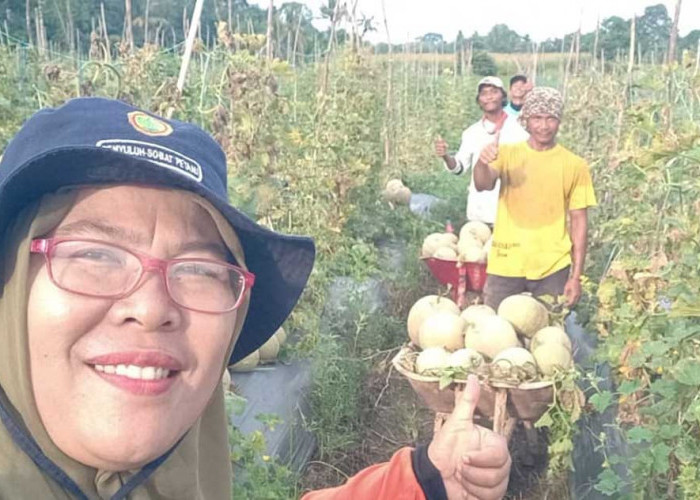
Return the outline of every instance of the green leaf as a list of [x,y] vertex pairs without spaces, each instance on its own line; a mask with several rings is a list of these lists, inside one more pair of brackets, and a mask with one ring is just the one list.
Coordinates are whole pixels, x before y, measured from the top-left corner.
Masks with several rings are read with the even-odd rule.
[[449,387],[452,382],[453,382],[453,377],[449,374],[445,374],[447,375],[442,375],[439,380],[439,390],[443,390],[448,387]]
[[606,469],[598,475],[598,480],[594,487],[598,491],[608,496],[612,496],[621,492],[624,485],[624,483],[617,473],[616,473],[611,469]]
[[603,391],[593,395],[590,399],[590,402],[593,406],[599,413],[603,413],[611,404],[613,399],[613,394],[609,391]]
[[670,447],[664,443],[658,443],[651,447],[651,452],[654,459],[653,467],[656,472],[660,474],[666,474],[669,469],[669,455],[671,451]]
[[618,388],[618,391],[620,394],[628,396],[639,390],[641,385],[638,380],[626,380],[622,382]]
[[696,386],[700,385],[700,362],[695,359],[684,359],[675,364],[674,371],[675,377],[678,382],[685,385]]
[[641,427],[634,427],[627,432],[627,436],[628,442],[633,443],[640,443],[644,441],[651,441],[653,438],[653,433],[649,429]]
[[647,356],[661,356],[669,350],[670,346],[664,341],[654,341],[643,344],[642,348],[642,352]]
[[544,427],[550,427],[552,426],[554,422],[550,414],[550,412],[545,412],[535,424],[536,429],[537,428]]

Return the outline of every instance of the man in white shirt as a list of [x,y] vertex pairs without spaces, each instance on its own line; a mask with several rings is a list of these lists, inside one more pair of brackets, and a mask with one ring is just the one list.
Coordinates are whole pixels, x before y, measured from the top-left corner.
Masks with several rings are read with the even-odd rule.
[[[485,146],[494,142],[498,136],[500,144],[515,143],[525,141],[529,136],[519,124],[516,117],[510,116],[502,109],[507,102],[505,89],[502,81],[496,77],[490,76],[482,79],[477,86],[477,95],[476,99],[483,112],[482,118],[464,131],[462,135],[460,147],[457,153],[453,158],[447,151],[448,144],[440,137],[435,144],[436,155],[442,158],[448,171],[456,175],[472,170],[478,159],[481,151]],[[500,187],[500,181],[491,191],[477,191],[475,187],[472,173],[469,187],[467,203],[467,219],[479,221],[492,225],[495,221]]]

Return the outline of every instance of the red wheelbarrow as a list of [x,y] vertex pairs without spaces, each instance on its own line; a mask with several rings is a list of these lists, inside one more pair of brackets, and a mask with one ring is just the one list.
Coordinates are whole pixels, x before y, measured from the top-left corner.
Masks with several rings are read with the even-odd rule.
[[423,257],[421,259],[427,266],[435,278],[441,283],[447,285],[451,285],[452,298],[462,310],[466,305],[466,292],[469,290],[477,292],[481,292],[484,287],[486,279],[486,263],[468,262],[462,262],[440,259],[432,257]]

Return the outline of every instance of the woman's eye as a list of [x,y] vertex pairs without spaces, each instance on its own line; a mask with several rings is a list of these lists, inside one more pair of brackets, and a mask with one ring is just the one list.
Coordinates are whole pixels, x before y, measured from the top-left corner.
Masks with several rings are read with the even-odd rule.
[[211,266],[207,265],[203,265],[198,263],[191,263],[178,266],[175,273],[176,276],[190,276],[201,277],[220,278],[221,273],[219,272]]
[[97,262],[114,263],[121,262],[121,260],[115,252],[105,249],[96,249],[86,249],[75,251],[71,257],[77,259],[83,259]]

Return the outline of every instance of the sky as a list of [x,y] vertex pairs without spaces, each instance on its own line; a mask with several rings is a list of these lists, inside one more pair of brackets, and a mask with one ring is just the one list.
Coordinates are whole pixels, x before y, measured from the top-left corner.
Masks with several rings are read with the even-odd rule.
[[[477,31],[484,36],[495,24],[504,23],[521,35],[529,34],[534,41],[538,42],[576,31],[581,21],[583,33],[595,30],[597,20],[615,15],[628,19],[634,14],[642,16],[645,7],[661,3],[666,5],[669,15],[673,17],[677,0],[483,0],[384,0],[391,39],[392,43],[400,43],[412,40],[426,33],[433,32],[442,34],[447,41],[453,40],[460,29],[466,37]],[[387,41],[381,0],[358,0],[357,8],[358,18],[363,14],[374,19],[377,32],[368,34],[365,38],[373,43]],[[693,29],[700,29],[700,0],[683,0],[679,26],[680,33],[682,37]],[[316,16],[320,16],[319,9],[325,0],[296,0],[309,6]],[[265,7],[269,4],[268,0],[252,0],[248,2]],[[274,0],[275,7],[282,5],[285,0]],[[318,28],[326,28],[322,23],[316,22]]]

